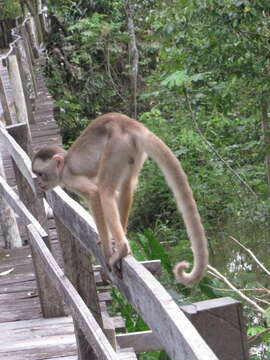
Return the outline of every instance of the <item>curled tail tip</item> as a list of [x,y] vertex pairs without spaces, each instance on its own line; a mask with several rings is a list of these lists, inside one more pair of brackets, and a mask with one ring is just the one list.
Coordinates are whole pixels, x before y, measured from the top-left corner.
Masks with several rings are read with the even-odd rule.
[[176,279],[182,283],[185,284],[185,280],[188,275],[185,270],[187,270],[189,268],[190,264],[188,262],[184,261],[182,261],[175,265],[174,270],[173,268],[173,272],[174,274]]
[[194,274],[194,272],[188,273],[184,270],[187,270],[189,267],[189,263],[184,261],[175,265],[174,269],[173,271],[176,279],[184,285],[186,286],[195,284],[195,283],[199,282],[202,277],[204,273],[204,271],[200,272],[200,274]]

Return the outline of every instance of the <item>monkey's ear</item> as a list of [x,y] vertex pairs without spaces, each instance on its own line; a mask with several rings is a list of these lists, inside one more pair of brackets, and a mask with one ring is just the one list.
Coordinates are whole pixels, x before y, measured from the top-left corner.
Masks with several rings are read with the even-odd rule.
[[52,159],[56,162],[56,165],[59,171],[60,170],[64,167],[64,156],[63,156],[59,154],[55,154]]

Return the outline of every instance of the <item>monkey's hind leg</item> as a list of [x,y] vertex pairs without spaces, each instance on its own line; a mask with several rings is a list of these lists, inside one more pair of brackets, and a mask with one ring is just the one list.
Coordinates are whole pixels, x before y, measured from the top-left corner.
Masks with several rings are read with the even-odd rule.
[[112,256],[113,252],[111,236],[109,233],[102,209],[100,197],[98,191],[94,192],[93,191],[89,197],[89,206],[95,220],[99,235],[101,240],[103,251],[106,261]]
[[[107,146],[106,152],[104,155],[100,169],[98,179],[98,187],[102,208],[107,226],[114,240],[115,240],[116,250],[109,258],[109,265],[119,278],[121,276],[121,268],[118,267],[121,259],[131,253],[131,250],[127,239],[125,235],[125,231],[121,222],[126,222],[127,219],[123,221],[124,217],[119,211],[117,191],[121,186],[121,182],[125,179],[125,175],[127,171],[128,158],[127,149],[123,147],[123,142],[119,141],[120,146],[117,147],[117,141],[113,141],[113,146]],[[129,203],[126,210],[128,212]]]

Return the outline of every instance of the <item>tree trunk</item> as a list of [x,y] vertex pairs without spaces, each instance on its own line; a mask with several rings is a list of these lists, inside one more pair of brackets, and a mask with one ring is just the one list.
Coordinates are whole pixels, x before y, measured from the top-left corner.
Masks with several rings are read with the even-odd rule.
[[265,143],[266,153],[265,157],[266,165],[266,173],[268,181],[269,191],[269,196],[270,194],[270,133],[269,118],[268,114],[269,104],[269,98],[270,94],[267,90],[262,92],[261,101],[261,115],[262,129]]
[[131,101],[131,112],[133,117],[136,118],[137,116],[137,87],[138,73],[139,53],[137,48],[136,39],[135,28],[133,19],[134,11],[134,6],[131,0],[126,0],[125,3],[127,18],[127,22],[129,37],[129,62],[131,67],[130,71],[131,87],[132,94]]

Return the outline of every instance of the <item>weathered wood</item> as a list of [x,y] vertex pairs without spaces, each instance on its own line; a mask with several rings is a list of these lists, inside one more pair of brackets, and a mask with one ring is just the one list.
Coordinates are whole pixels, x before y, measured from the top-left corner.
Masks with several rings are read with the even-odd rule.
[[[243,324],[241,305],[239,302],[230,298],[219,298],[200,302],[182,306],[180,307],[200,333],[208,345],[213,349],[220,360],[244,360],[248,359],[247,337]],[[147,331],[137,332],[117,335],[117,341],[120,347],[128,347],[132,346],[136,352],[145,352],[149,351],[162,350],[162,345],[156,335],[151,330]]]
[[0,193],[7,201],[14,210],[21,218],[23,222],[26,226],[30,224],[34,224],[35,228],[39,231],[40,234],[45,240],[48,235],[35,218],[29,211],[20,199],[19,197],[14,191],[7,183],[4,178],[0,176]]
[[[95,265],[94,269],[99,271],[106,266],[102,252],[95,223],[90,213],[83,208],[75,201],[63,190],[59,186],[51,192],[46,192],[46,197],[49,204],[53,209],[55,216],[59,216],[62,222],[80,242],[86,250],[92,254],[102,265]],[[142,265],[150,271],[158,275],[161,273],[160,260],[152,260],[150,261],[141,261]],[[96,244],[96,246],[91,246],[92,242]]]
[[120,348],[125,347],[130,347],[132,346],[137,353],[144,352],[154,351],[163,349],[163,347],[158,337],[150,330],[146,331],[142,331],[130,333],[120,334],[116,335],[116,338]]
[[97,355],[98,359],[103,360],[107,359],[118,360],[117,355],[109,343],[95,319],[77,292],[58,265],[45,245],[39,234],[36,230],[33,225],[29,224],[28,229],[32,244],[40,258],[40,264],[54,283],[57,289],[64,299],[65,301],[70,307],[73,316],[80,326],[89,342]]
[[[5,243],[5,248],[9,248],[9,249],[22,246],[22,241],[17,224],[15,215],[13,210],[2,196],[0,196],[0,226],[2,230]],[[0,176],[1,176],[5,178],[5,175],[3,163],[2,154],[0,154]]]
[[[91,258],[86,255],[81,249],[80,245],[76,239],[61,222],[59,218],[55,217],[55,222],[59,240],[61,244],[66,274],[69,279],[90,310],[98,324],[102,326],[101,316],[94,275],[92,267]],[[85,336],[74,319],[75,325],[75,330],[78,352],[78,359],[81,360],[93,359],[99,360],[93,349],[89,344]]]
[[[139,262],[149,271],[154,275],[158,276],[162,274],[161,260],[159,259],[155,260],[151,260],[141,261]],[[93,267],[94,271],[99,271],[102,269],[100,265],[94,265]]]
[[[16,42],[16,46],[14,48],[14,52],[17,58],[17,61],[19,73],[21,81],[22,88],[27,112],[27,119],[29,120],[26,122],[30,124],[35,123],[35,119],[34,119],[32,107],[29,95],[27,89],[27,80],[25,70],[23,66],[23,56],[22,51],[26,52],[25,51],[24,39],[20,39],[20,40]],[[25,122],[25,120],[23,121],[19,121],[21,122]]]
[[28,50],[27,51],[30,58],[30,62],[32,66],[34,79],[37,87],[36,76],[34,72],[35,59],[34,52],[32,48],[32,45],[29,33],[28,34],[27,26],[28,18],[24,23],[21,28],[21,34],[24,40],[26,41]]
[[[62,316],[65,314],[63,305],[61,300],[58,295],[58,294],[53,285],[48,278],[47,274],[40,269],[37,257],[35,252],[32,248],[32,256],[35,269],[40,296],[41,305],[44,318],[45,317]],[[16,193],[12,190],[0,175],[0,192],[17,213],[21,216],[25,224],[26,225],[30,224],[34,224],[35,228],[38,230],[44,241],[48,243],[48,236],[47,234],[33,215],[29,211],[20,199]]]
[[246,331],[244,326],[241,303],[231,298],[227,297],[198,302],[190,305],[186,305],[181,307],[184,312],[208,344],[217,355],[220,360],[246,360],[249,358]]
[[[186,359],[187,360],[213,360],[217,358],[213,352],[203,340],[195,328],[175,303],[171,297],[157,280],[140,264],[131,256],[127,256],[122,261],[122,266],[123,280],[115,279],[109,272],[107,274],[149,325],[155,334],[159,339],[163,347],[174,360]],[[58,187],[47,194],[48,202],[53,209],[55,214],[60,217],[63,222],[78,239],[87,250],[92,253],[103,266],[106,269],[102,252],[98,243],[98,238],[93,220],[88,212],[84,210],[81,206],[69,197],[63,190]]]
[[38,46],[35,35],[33,30],[34,26],[32,17],[29,17],[29,20],[25,22],[26,29],[28,33],[31,45],[35,59],[38,59],[39,57]]
[[[3,144],[4,144],[5,148],[9,153],[12,157],[20,171],[24,176],[31,187],[32,191],[36,194],[36,189],[34,180],[36,179],[36,176],[32,173],[31,168],[31,161],[25,152],[9,134],[7,130],[3,128],[0,127],[0,139]],[[20,124],[16,124],[18,125],[13,125],[14,127],[18,126],[19,129],[22,125]],[[7,127],[7,129],[12,129],[8,127]]]
[[11,125],[12,123],[12,121],[10,113],[7,99],[6,95],[5,90],[1,76],[0,77],[0,100],[3,110],[3,114],[4,120],[6,125]]
[[8,62],[8,69],[11,85],[13,90],[13,94],[14,98],[17,117],[17,122],[20,123],[27,123],[29,127],[29,120],[28,113],[24,91],[21,77],[17,58],[16,54],[12,54],[7,58]]
[[[29,182],[23,175],[19,168],[17,168],[17,164],[15,161],[14,168],[15,176],[20,198],[39,222],[48,234],[49,234],[46,214],[44,206],[43,198],[43,194],[37,184],[36,185],[37,180],[36,176],[32,173],[31,168],[29,169],[31,163],[30,160],[27,162],[28,170],[31,175],[32,180],[34,183],[35,188],[34,192],[31,185],[30,187],[29,184],[33,185],[31,181]],[[33,156],[32,151],[31,139],[29,137],[28,128],[25,123],[23,124],[17,124],[17,125],[8,127],[7,129],[9,133],[20,147],[20,152],[24,151],[26,153],[31,157]],[[46,244],[50,249],[51,247],[50,240],[48,236],[48,240]]]
[[36,79],[33,67],[33,59],[31,55],[31,47],[27,31],[25,27],[25,25],[22,25],[20,29],[21,35],[24,41],[24,46],[28,65],[34,92],[35,93],[35,97],[37,97],[38,94],[37,85]]

